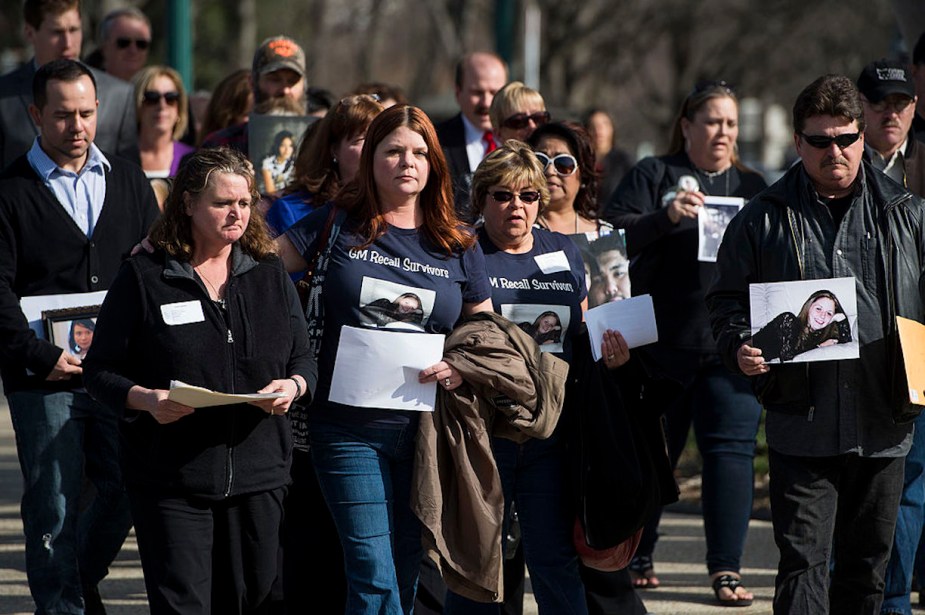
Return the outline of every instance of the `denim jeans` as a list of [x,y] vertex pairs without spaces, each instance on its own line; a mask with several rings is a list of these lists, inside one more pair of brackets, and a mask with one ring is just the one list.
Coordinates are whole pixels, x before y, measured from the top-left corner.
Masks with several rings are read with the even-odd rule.
[[[565,481],[564,450],[556,434],[547,440],[531,439],[521,445],[502,438],[494,438],[492,444],[505,498],[505,519],[509,518],[510,505],[515,501],[521,528],[521,541],[534,595],[541,614],[568,615],[587,615],[588,609],[573,541],[575,511],[570,504]],[[499,614],[501,605],[478,603],[448,591],[444,615]]]
[[[118,418],[114,412],[94,401],[84,392],[48,392],[37,390],[11,393],[8,399],[24,483],[21,513],[24,526],[27,576],[37,613],[84,613],[81,585],[96,586],[106,575],[110,564],[118,553],[131,525],[128,502],[122,481],[118,451]],[[81,512],[79,506],[85,475],[96,489],[96,495]]]
[[[753,462],[761,410],[746,377],[731,374],[721,364],[707,363],[700,367],[694,378],[677,399],[667,400],[666,422],[669,453],[674,467],[686,444],[688,431],[692,423],[702,461],[702,508],[707,549],[706,561],[709,574],[721,571],[738,572],[752,510],[754,479]],[[652,555],[656,539],[660,512],[646,526],[637,555]]]
[[386,428],[363,426],[344,426],[313,420],[310,424],[311,453],[322,492],[332,515],[343,548],[347,585],[346,614],[406,615],[412,612],[420,564],[423,554],[420,522],[411,510],[410,498],[417,420],[402,428]]
[[910,596],[914,566],[925,519],[925,413],[916,418],[913,444],[905,459],[904,484],[897,520],[892,552],[885,574],[884,600],[881,609],[882,613],[901,613],[905,615],[912,615]]
[[[782,454],[770,449],[770,498],[774,534],[780,557],[775,585],[774,613],[778,615],[877,615],[882,601],[883,576],[888,561],[903,482],[903,458],[870,458],[849,454],[832,457],[799,457]],[[830,561],[835,562],[830,575]]]

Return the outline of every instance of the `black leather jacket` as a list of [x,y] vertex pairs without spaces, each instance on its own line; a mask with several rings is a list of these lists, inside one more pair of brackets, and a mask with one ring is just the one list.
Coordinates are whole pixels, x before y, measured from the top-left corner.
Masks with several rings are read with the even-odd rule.
[[[751,335],[749,320],[749,283],[776,282],[853,275],[857,280],[860,333],[859,395],[864,398],[862,407],[889,409],[895,423],[905,423],[917,417],[921,407],[910,405],[895,319],[899,315],[921,322],[925,318],[923,272],[925,260],[925,231],[923,224],[923,202],[864,163],[859,171],[858,191],[840,229],[836,229],[827,209],[817,203],[815,191],[801,164],[795,165],[782,179],[755,197],[728,227],[718,258],[718,277],[706,298],[719,351],[728,368],[739,373],[735,352]],[[769,373],[753,379],[757,397],[768,410],[811,415],[814,405],[822,400],[812,400],[809,364],[774,365]]]

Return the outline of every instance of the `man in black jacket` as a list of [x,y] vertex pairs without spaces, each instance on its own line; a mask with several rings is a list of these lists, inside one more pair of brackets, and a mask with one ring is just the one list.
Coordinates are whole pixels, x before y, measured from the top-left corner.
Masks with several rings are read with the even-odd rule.
[[[119,467],[117,416],[87,396],[81,385],[81,359],[34,334],[19,302],[22,298],[53,295],[62,303],[71,294],[107,290],[123,260],[144,236],[158,213],[151,187],[140,168],[115,156],[109,158],[94,145],[98,103],[93,72],[75,60],[54,60],[37,69],[30,114],[41,132],[29,152],[16,158],[0,175],[0,371],[11,414],[24,481],[22,514],[26,544],[26,572],[38,613],[103,613],[97,587],[120,548],[131,524]],[[96,496],[79,511],[84,475],[96,486]]]
[[[730,368],[753,378],[756,395],[768,411],[766,424],[772,477],[770,491],[775,537],[780,553],[773,610],[780,614],[878,613],[882,599],[883,575],[889,555],[903,480],[903,459],[913,441],[910,422],[918,412],[909,404],[895,321],[897,315],[923,322],[923,264],[925,260],[924,203],[862,162],[864,143],[864,115],[859,93],[849,78],[830,74],[811,83],[798,97],[793,110],[795,148],[803,160],[779,181],[755,197],[728,227],[718,257],[718,278],[706,298],[721,355]],[[751,342],[749,318],[749,283],[849,277],[856,278],[860,359],[769,366]],[[829,583],[830,559],[836,560]]]

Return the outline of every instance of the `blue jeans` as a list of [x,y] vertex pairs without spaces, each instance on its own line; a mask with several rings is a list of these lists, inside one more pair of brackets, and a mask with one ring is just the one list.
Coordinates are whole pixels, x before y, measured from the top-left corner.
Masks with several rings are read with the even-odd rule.
[[[521,445],[502,438],[493,438],[493,450],[500,476],[505,499],[505,519],[509,518],[511,504],[515,503],[521,527],[521,541],[534,595],[541,614],[572,615],[587,615],[588,609],[573,540],[575,515],[565,482],[565,463],[563,447],[556,434],[547,440],[531,439]],[[500,605],[479,603],[448,591],[444,615],[500,614]],[[508,534],[505,527],[502,536]]]
[[310,424],[311,453],[321,489],[337,528],[344,554],[344,563],[347,579],[347,597],[346,614],[408,615],[412,612],[419,570],[423,553],[420,522],[411,510],[410,498],[417,420],[405,427],[392,429],[362,426],[343,426],[315,421]]
[[[674,467],[687,441],[687,435],[692,423],[702,462],[702,507],[707,548],[706,561],[709,574],[721,571],[738,572],[752,509],[754,482],[753,462],[761,410],[746,377],[731,374],[720,363],[706,363],[700,367],[693,379],[678,398],[667,401],[666,414],[668,449]],[[646,525],[637,555],[652,555],[656,539],[660,513]]]
[[[59,613],[80,614],[84,613],[81,585],[96,586],[106,575],[110,564],[118,553],[131,525],[129,507],[121,476],[118,449],[118,419],[116,414],[81,392],[48,392],[37,390],[12,393],[8,398],[21,468],[24,476],[24,491],[21,508],[26,544],[26,567],[30,589],[39,613]],[[79,506],[85,475],[96,488],[97,494],[81,512]]]
[[886,570],[884,596],[881,612],[893,612],[912,615],[910,596],[915,559],[925,520],[925,412],[916,419],[913,445],[905,459],[904,482],[891,556]]

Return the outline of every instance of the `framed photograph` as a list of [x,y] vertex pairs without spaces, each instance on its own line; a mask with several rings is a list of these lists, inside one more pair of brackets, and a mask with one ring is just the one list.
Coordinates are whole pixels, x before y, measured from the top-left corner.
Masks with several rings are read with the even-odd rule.
[[249,158],[253,164],[257,180],[258,191],[264,195],[278,193],[292,181],[295,161],[305,133],[308,126],[319,119],[312,116],[291,116],[251,114],[248,124]]
[[81,359],[85,357],[92,343],[95,327],[100,305],[94,305],[42,311],[42,318],[47,339],[53,344],[67,351]]

